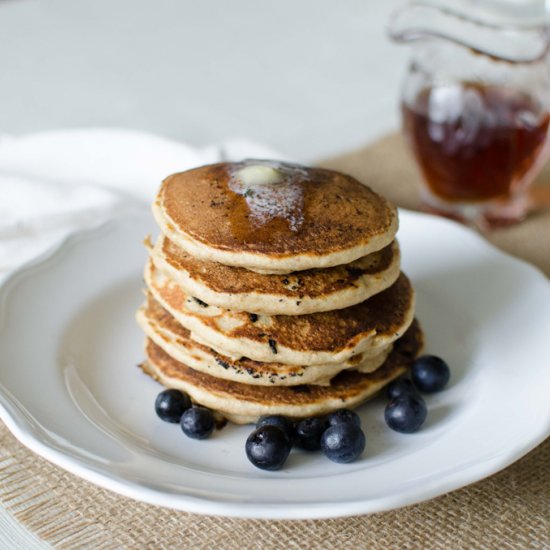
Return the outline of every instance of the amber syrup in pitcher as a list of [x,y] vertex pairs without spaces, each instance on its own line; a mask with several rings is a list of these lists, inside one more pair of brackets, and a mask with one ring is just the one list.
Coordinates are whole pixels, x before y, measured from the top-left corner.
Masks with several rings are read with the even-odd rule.
[[419,93],[412,104],[402,104],[404,131],[420,167],[429,190],[433,196],[445,202],[477,203],[485,201],[510,199],[521,190],[532,169],[536,168],[546,145],[550,118],[548,113],[536,99],[525,93],[504,87],[472,83],[460,83],[452,85],[428,88]]

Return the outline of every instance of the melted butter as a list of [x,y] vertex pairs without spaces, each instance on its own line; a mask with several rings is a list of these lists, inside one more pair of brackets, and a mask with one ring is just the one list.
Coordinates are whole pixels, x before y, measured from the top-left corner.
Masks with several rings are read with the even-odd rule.
[[283,180],[284,176],[282,171],[272,166],[268,166],[261,164],[251,164],[242,168],[235,172],[234,177],[241,181],[247,187],[252,188],[264,185],[270,185],[279,183]]
[[245,241],[267,242],[276,235],[289,237],[299,232],[304,222],[304,202],[303,183],[309,179],[308,171],[301,166],[274,161],[258,160],[248,160],[232,165],[229,169],[228,188],[232,193],[230,208],[230,226],[234,238]]

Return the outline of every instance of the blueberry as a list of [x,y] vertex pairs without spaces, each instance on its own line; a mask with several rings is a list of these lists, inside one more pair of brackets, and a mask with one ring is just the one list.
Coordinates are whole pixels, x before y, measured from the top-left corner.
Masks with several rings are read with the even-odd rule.
[[158,417],[167,422],[176,423],[180,422],[181,417],[184,412],[191,407],[191,401],[189,396],[175,389],[168,389],[159,393],[155,401],[155,410]]
[[189,437],[195,439],[206,439],[212,434],[215,425],[214,416],[210,410],[199,406],[195,406],[186,410],[181,417],[181,430]]
[[360,418],[357,413],[349,409],[339,409],[328,415],[327,419],[329,426],[332,426],[343,423],[350,423],[358,427],[362,424]]
[[321,447],[324,453],[331,461],[339,463],[349,463],[354,461],[363,453],[365,446],[365,435],[359,426],[351,423],[341,423],[331,426],[324,432],[321,438]]
[[424,422],[427,416],[427,409],[423,398],[417,394],[411,394],[400,396],[391,400],[387,405],[384,413],[385,421],[390,428],[401,433],[412,433],[417,431]]
[[416,394],[417,391],[411,380],[407,378],[400,378],[390,383],[387,388],[387,398],[393,399],[402,395],[407,395]]
[[279,428],[273,425],[265,425],[256,429],[247,439],[245,447],[246,454],[251,463],[258,468],[266,470],[278,470],[283,466],[291,450],[291,444],[285,433]]
[[442,359],[433,355],[424,355],[415,360],[411,368],[411,375],[414,383],[419,390],[426,393],[433,393],[442,390],[448,382],[450,377],[450,371],[446,362]]
[[294,434],[294,440],[297,446],[305,450],[311,451],[320,450],[320,440],[323,433],[328,428],[328,423],[326,417],[312,417],[301,420],[296,424]]
[[293,438],[294,426],[292,421],[286,417],[279,415],[269,415],[260,417],[256,425],[256,429],[266,425],[276,426],[281,429],[286,435],[288,439],[292,442]]

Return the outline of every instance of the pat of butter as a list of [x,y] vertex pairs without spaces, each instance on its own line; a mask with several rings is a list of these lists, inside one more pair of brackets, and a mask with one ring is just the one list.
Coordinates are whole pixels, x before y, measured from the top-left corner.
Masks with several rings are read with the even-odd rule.
[[239,170],[237,173],[238,178],[247,186],[258,186],[278,183],[283,180],[283,176],[282,172],[272,167],[263,165],[249,165]]

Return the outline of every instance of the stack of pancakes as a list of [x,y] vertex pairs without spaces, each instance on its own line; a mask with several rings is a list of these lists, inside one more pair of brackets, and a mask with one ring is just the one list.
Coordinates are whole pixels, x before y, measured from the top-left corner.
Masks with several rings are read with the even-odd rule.
[[162,232],[155,244],[147,243],[151,254],[144,273],[148,297],[136,316],[147,337],[145,371],[166,386],[186,392],[196,402],[237,423],[254,422],[260,415],[277,414],[300,418],[358,405],[404,372],[421,348],[422,334],[414,316],[414,292],[407,277],[400,271],[400,252],[395,236],[398,224],[396,208],[353,178],[333,171],[276,162],[258,160],[210,165],[170,176],[163,182],[152,209]]

